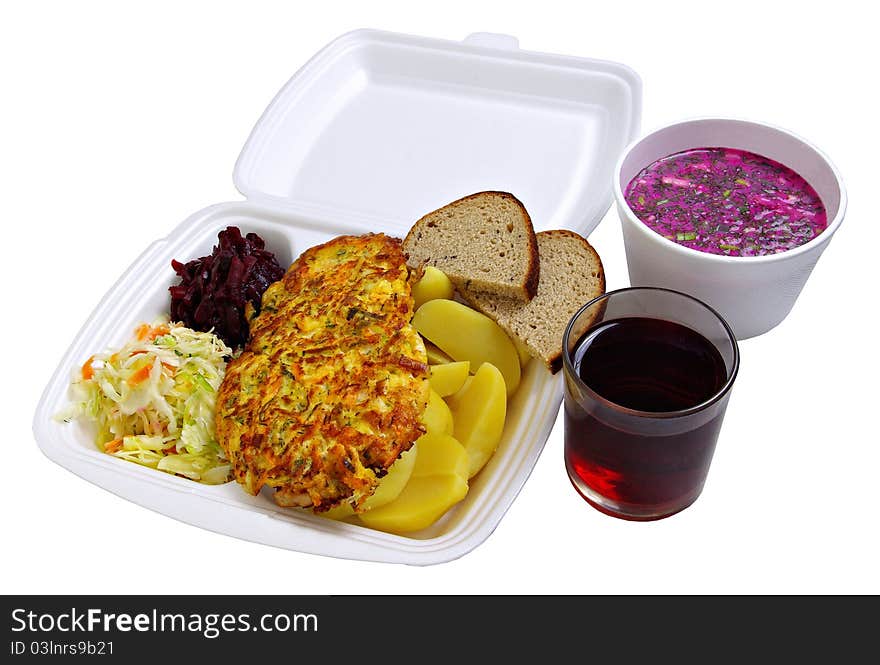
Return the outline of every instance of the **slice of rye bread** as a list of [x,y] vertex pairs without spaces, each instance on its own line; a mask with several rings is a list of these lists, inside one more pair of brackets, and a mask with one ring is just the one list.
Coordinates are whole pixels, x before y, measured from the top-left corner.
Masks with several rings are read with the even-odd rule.
[[417,268],[424,265],[432,265],[444,272],[458,289],[472,289],[495,296],[526,303],[536,295],[539,278],[539,265],[537,241],[530,217],[523,204],[510,193],[488,191],[476,193],[453,202],[424,216],[415,223],[404,240],[403,247],[411,267]]
[[[605,276],[600,257],[589,243],[581,236],[568,230],[552,230],[537,233],[537,238],[541,267],[540,279],[536,296],[530,302],[523,304],[472,289],[460,290],[460,295],[471,305],[491,317],[509,334],[525,344],[532,356],[541,359],[554,374],[562,367],[562,339],[567,324],[580,307],[605,292]],[[591,322],[585,322],[584,329]]]

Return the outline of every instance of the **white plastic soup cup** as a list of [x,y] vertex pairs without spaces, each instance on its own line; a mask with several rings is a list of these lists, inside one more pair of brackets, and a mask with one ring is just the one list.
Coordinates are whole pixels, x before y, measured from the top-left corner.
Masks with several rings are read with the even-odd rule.
[[[668,125],[642,137],[625,149],[615,168],[613,189],[622,226],[631,286],[659,286],[691,294],[717,310],[728,322],[739,340],[762,334],[780,323],[792,308],[814,266],[843,220],[846,206],[846,193],[838,172],[828,158],[818,149],[793,133],[764,123],[722,118],[702,118]],[[750,151],[777,161],[799,173],[818,193],[826,209],[828,225],[824,231],[805,244],[777,254],[754,257],[731,257],[707,253],[677,244],[652,230],[637,218],[624,199],[624,190],[635,175],[656,160],[677,152],[702,147],[724,147]]]

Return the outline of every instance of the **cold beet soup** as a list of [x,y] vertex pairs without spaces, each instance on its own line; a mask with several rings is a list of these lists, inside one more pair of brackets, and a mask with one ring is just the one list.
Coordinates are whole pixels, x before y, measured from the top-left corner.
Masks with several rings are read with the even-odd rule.
[[713,147],[687,150],[667,156],[649,165],[634,177],[625,189],[625,199],[637,217],[655,232],[681,245],[709,253],[731,256],[761,256],[784,252],[810,241],[827,228],[827,216],[823,203],[814,189],[796,172],[780,163],[751,152],[730,148]]

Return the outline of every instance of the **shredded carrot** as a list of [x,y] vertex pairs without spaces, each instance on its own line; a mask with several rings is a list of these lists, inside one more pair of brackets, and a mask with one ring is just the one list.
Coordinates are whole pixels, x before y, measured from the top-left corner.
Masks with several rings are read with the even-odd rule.
[[155,339],[160,336],[166,335],[171,331],[168,325],[163,324],[152,329],[151,335],[150,339]]
[[110,453],[114,453],[121,449],[123,445],[123,439],[115,439],[111,441],[104,444],[105,452]]
[[127,380],[128,385],[133,387],[138,385],[148,379],[152,370],[153,364],[151,363],[145,365],[133,373]]
[[170,375],[174,376],[176,372],[176,367],[168,363],[162,362],[162,366],[169,371]]
[[153,327],[145,323],[139,326],[135,331],[135,334],[138,341],[151,341],[162,335],[168,334],[170,330],[168,326],[164,324],[154,327]]
[[94,359],[94,355],[89,357],[87,361],[83,364],[81,370],[82,378],[85,380],[89,380],[93,378],[94,374],[94,369],[92,366]]

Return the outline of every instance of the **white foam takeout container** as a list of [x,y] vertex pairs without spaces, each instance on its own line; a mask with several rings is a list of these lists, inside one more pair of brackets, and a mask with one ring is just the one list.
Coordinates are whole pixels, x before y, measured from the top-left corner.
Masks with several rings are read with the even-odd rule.
[[66,405],[71,374],[92,353],[124,344],[138,323],[152,320],[169,309],[168,287],[177,280],[170,266],[172,258],[184,261],[210,253],[220,231],[231,224],[260,234],[284,266],[303,250],[339,235],[381,231],[400,236],[422,215],[464,195],[481,190],[509,190],[524,202],[537,229],[568,228],[586,235],[598,224],[611,202],[611,174],[617,156],[639,129],[642,87],[636,73],[616,63],[522,51],[514,37],[479,32],[458,43],[361,29],[341,36],[316,54],[280,91],[255,126],[234,168],[234,183],[247,200],[209,206],[183,221],[169,236],[150,245],[101,300],[76,337],[47,386],[34,416],[35,439],[48,457],[78,475],[126,499],[182,521],[236,537],[298,551],[354,559],[415,564],[439,564],[467,553],[491,534],[525,483],[552,429],[561,400],[561,381],[532,360],[511,403],[503,437],[495,456],[472,482],[467,497],[430,528],[406,536],[392,535],[352,523],[331,521],[302,510],[277,508],[267,491],[251,498],[235,482],[209,487],[100,453],[87,424],[55,422],[52,417]]

